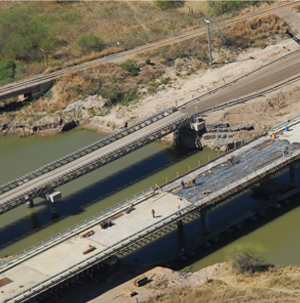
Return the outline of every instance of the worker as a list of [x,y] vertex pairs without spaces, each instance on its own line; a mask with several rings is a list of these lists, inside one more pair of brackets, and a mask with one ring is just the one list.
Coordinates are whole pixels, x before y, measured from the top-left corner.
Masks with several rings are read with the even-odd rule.
[[151,210],[153,218],[155,218],[155,212],[153,208],[152,211]]
[[185,185],[183,180],[181,180],[181,186],[184,190],[185,186]]
[[195,176],[195,172],[193,175],[193,180],[192,181],[194,187],[196,185]]

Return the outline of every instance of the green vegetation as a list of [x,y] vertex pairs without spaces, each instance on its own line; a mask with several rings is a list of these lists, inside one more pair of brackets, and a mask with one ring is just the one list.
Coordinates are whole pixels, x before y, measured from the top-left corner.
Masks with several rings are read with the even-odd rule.
[[16,9],[12,10],[0,11],[0,57],[5,60],[19,60],[27,62],[40,61],[43,59],[43,52],[47,52],[55,49],[56,40],[51,33],[50,29],[45,20],[45,19],[38,15],[34,14],[32,15],[21,9]]
[[168,1],[162,0],[156,0],[158,1],[154,1],[155,5],[159,8],[163,10],[175,8],[178,6],[178,2],[181,2],[179,1],[172,1],[166,0]]
[[241,245],[243,244],[229,246],[225,251],[225,260],[231,262],[233,268],[238,269],[238,272],[255,272],[259,270],[266,265],[266,258],[265,260],[266,249],[261,245],[253,243],[249,243]]
[[0,62],[0,83],[3,85],[13,81],[15,74],[16,69],[16,65],[15,61],[11,60],[7,61],[4,61]]
[[137,76],[139,73],[140,69],[136,61],[132,60],[129,60],[125,61],[125,62],[121,64],[121,68],[126,71],[130,73],[131,76]]
[[248,6],[253,5],[259,5],[259,2],[255,1],[236,1],[233,0],[229,1],[208,1],[209,11],[209,13],[213,16],[219,16],[225,13],[231,13],[237,11],[239,11]]
[[93,35],[94,34],[83,34],[77,39],[75,43],[77,47],[78,47],[82,54],[87,54],[91,52],[99,52],[103,50],[105,46],[104,40],[101,37]]
[[148,63],[148,65],[151,64],[151,61],[148,57],[145,61],[147,65]]

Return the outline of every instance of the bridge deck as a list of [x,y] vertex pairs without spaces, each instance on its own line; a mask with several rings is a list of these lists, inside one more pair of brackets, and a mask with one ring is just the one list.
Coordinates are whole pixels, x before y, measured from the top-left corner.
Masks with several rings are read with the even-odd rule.
[[[5,277],[14,281],[0,288],[3,293],[0,298],[1,302],[17,295],[49,279],[49,277],[54,277],[76,264],[88,259],[94,254],[98,254],[109,247],[116,246],[122,241],[128,237],[150,227],[160,219],[178,211],[178,206],[184,207],[184,202],[179,200],[175,195],[165,193],[154,196],[143,202],[134,206],[134,210],[127,214],[122,212],[123,215],[112,221],[113,225],[103,230],[98,224],[92,227],[94,234],[89,237],[81,237],[86,232],[82,232],[55,246],[39,254],[8,270],[4,273],[0,275],[0,279]],[[92,245],[96,250],[84,255],[83,252],[89,249]],[[152,218],[151,209],[155,208],[156,217]]]
[[[192,180],[194,172],[196,177],[196,187],[188,186],[184,189],[180,188],[181,178],[161,188],[164,191],[153,195],[153,191],[146,193],[143,197],[139,197],[111,213],[106,218],[114,218],[113,225],[105,229],[100,228],[99,223],[103,221],[103,217],[96,218],[89,224],[63,235],[61,241],[57,240],[36,249],[27,254],[0,266],[0,279],[7,278],[13,281],[1,287],[0,301],[9,302],[21,302],[38,293],[60,282],[73,276],[77,273],[137,242],[148,235],[157,231],[178,220],[187,214],[193,212],[194,208],[210,202],[216,197],[230,192],[240,185],[247,182],[252,178],[256,180],[267,171],[277,167],[282,164],[286,165],[295,157],[300,158],[299,143],[290,144],[287,140],[276,139],[274,142],[265,136],[234,152],[234,164],[228,164],[228,155],[224,156],[209,164],[185,176],[184,180],[186,184]],[[237,212],[243,213],[243,206],[238,206],[235,210],[235,214],[229,215],[223,223],[235,222]],[[281,148],[287,144],[291,152],[289,156],[284,159]],[[81,236],[92,229],[93,233],[90,237],[85,238]],[[292,140],[300,141],[296,134],[300,132],[294,127],[295,136]],[[128,213],[124,211],[133,203],[134,209]],[[152,218],[151,209],[155,210],[156,218]],[[96,249],[86,254],[82,253],[94,247]],[[208,189],[212,190],[212,194],[203,194]],[[293,134],[289,134],[291,139]]]
[[189,115],[177,111],[153,123],[111,143],[97,150],[87,154],[71,162],[61,166],[24,183],[0,195],[0,212],[6,211],[26,201],[25,197],[27,196],[32,199],[39,196],[39,195],[47,193],[47,188],[56,188],[89,172],[113,161],[137,149],[158,139],[167,134],[176,130],[184,125],[189,119]]

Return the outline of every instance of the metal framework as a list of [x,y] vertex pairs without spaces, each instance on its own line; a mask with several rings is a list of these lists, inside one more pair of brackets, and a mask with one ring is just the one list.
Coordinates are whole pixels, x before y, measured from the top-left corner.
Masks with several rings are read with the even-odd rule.
[[[21,194],[13,198],[3,202],[0,206],[0,213],[3,213],[15,207],[24,203],[29,200],[50,192],[54,189],[73,180],[88,173],[128,154],[142,147],[155,141],[160,138],[181,128],[185,125],[192,122],[194,120],[195,114],[190,114],[175,121],[138,139],[110,152],[75,169],[72,169],[51,180],[50,182],[46,182],[39,186],[24,192]],[[65,159],[63,159],[56,163],[56,165],[53,169],[60,167]],[[78,156],[85,151],[79,150],[73,157]],[[135,127],[144,127],[141,125],[148,125],[145,123]],[[95,145],[95,148],[101,144],[100,142],[99,145]],[[153,123],[147,120],[147,123]]]
[[163,111],[155,114],[139,122],[134,124],[130,127],[124,128],[113,134],[91,144],[72,153],[60,158],[29,173],[23,176],[13,180],[1,186],[0,187],[0,195],[13,189],[27,181],[38,177],[75,160],[99,149],[138,130],[147,126],[177,111],[177,108],[173,107]]

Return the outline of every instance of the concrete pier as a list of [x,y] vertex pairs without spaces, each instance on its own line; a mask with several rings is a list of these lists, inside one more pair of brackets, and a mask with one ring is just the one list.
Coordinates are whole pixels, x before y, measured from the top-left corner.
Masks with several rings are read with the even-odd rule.
[[26,204],[27,208],[31,208],[34,207],[33,199],[30,199],[26,201]]

